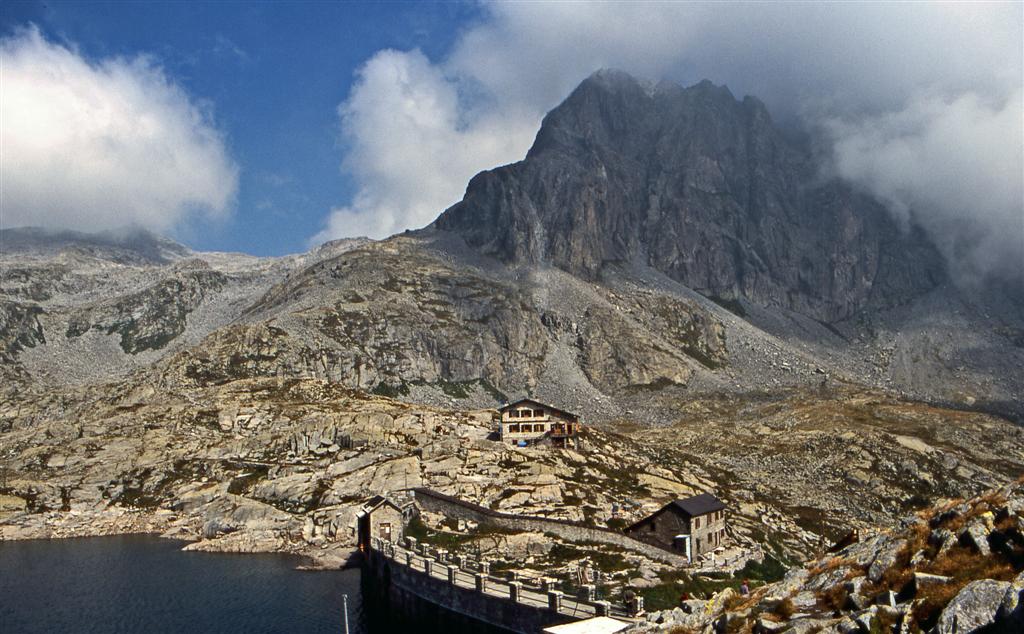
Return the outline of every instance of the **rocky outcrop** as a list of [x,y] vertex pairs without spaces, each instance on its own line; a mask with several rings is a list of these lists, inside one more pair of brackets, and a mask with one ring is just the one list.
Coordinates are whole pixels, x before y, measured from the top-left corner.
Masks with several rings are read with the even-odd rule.
[[37,305],[0,300],[0,362],[13,364],[18,353],[26,348],[31,348],[46,341],[42,326],[38,318],[45,311]]
[[120,339],[120,346],[126,353],[135,354],[143,351],[160,349],[184,332],[188,315],[200,305],[206,297],[222,289],[227,279],[223,274],[209,269],[205,262],[197,261],[193,264],[176,270],[171,276],[144,290],[81,310],[70,318],[66,334],[68,338],[79,337],[89,330],[96,330],[108,335],[117,334]]
[[1003,598],[1010,589],[1012,583],[985,579],[968,583],[950,602],[943,610],[935,627],[936,634],[966,634],[981,630],[994,624],[1000,615],[1001,603]]
[[469,183],[464,200],[444,212],[432,226],[461,235],[471,246],[508,262],[551,263],[577,275],[595,279],[607,264],[641,262],[706,295],[728,299],[745,298],[766,306],[782,307],[829,323],[849,318],[871,303],[899,304],[936,286],[944,277],[942,259],[919,230],[902,231],[880,205],[839,182],[820,182],[811,153],[788,142],[772,123],[765,106],[755,98],[736,100],[728,90],[705,81],[686,89],[666,82],[651,86],[617,71],[602,71],[585,80],[561,105],[548,114],[525,161],[479,174]]

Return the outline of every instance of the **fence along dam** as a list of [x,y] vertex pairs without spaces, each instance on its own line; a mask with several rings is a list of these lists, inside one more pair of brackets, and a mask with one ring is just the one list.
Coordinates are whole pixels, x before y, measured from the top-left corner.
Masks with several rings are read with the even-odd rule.
[[[607,617],[630,621],[623,606],[598,599],[595,585],[583,585],[575,596],[568,596],[557,588],[555,578],[527,578],[513,572],[502,578],[493,574],[487,561],[465,555],[453,555],[444,549],[421,543],[411,536],[403,536],[405,524],[416,511],[418,504],[428,501],[451,504],[451,499],[428,490],[417,489],[416,504],[410,502],[400,505],[382,496],[371,498],[357,517],[358,542],[363,559],[364,600],[376,601],[377,607],[391,614],[400,614],[423,631],[448,631],[453,622],[472,626],[477,632],[482,624],[497,632],[536,634],[548,627],[596,617]],[[634,613],[642,611],[642,601],[634,606]],[[457,502],[460,507],[476,506]]]
[[454,617],[458,622],[486,624],[496,631],[535,634],[550,626],[600,616],[628,618],[624,610],[605,601],[596,600],[593,586],[584,586],[580,596],[570,597],[554,588],[554,581],[549,579],[499,578],[491,574],[487,563],[459,556],[451,557],[442,549],[433,549],[410,538],[403,538],[404,545],[372,536],[366,544],[360,544],[364,557],[363,578],[368,594],[385,603],[383,609],[402,612],[406,618],[423,624],[426,629],[440,629],[440,625]]

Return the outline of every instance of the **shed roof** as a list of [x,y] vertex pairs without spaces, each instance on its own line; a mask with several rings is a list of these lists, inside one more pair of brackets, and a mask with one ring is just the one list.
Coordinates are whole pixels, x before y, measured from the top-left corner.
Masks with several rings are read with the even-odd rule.
[[672,504],[692,517],[698,516],[725,509],[725,504],[715,496],[707,493],[703,493],[689,498],[673,501]]
[[644,524],[653,518],[668,510],[673,510],[684,514],[692,518],[725,509],[725,504],[712,494],[703,493],[689,498],[672,501],[657,511],[629,526],[625,529],[626,533]]
[[501,412],[526,404],[531,404],[539,406],[557,413],[574,420],[578,420],[578,415],[531,398],[522,398],[504,405],[497,410]]

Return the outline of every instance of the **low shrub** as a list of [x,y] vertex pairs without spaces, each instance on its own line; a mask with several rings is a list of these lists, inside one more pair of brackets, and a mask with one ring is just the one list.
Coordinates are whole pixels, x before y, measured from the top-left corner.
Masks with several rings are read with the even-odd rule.
[[783,599],[774,607],[773,612],[783,620],[787,620],[792,617],[796,610],[792,600],[788,597]]

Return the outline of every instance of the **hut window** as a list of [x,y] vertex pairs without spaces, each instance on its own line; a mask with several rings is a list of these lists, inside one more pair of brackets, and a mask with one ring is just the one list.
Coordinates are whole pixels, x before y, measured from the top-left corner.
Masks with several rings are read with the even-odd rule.
[[649,531],[651,532],[655,532],[656,530],[656,521],[652,520],[649,525]]
[[534,410],[534,416],[537,417],[543,417],[544,415],[544,410],[542,409],[537,409],[539,410]]
[[700,519],[699,517],[694,519],[694,527],[695,529],[700,527]]

